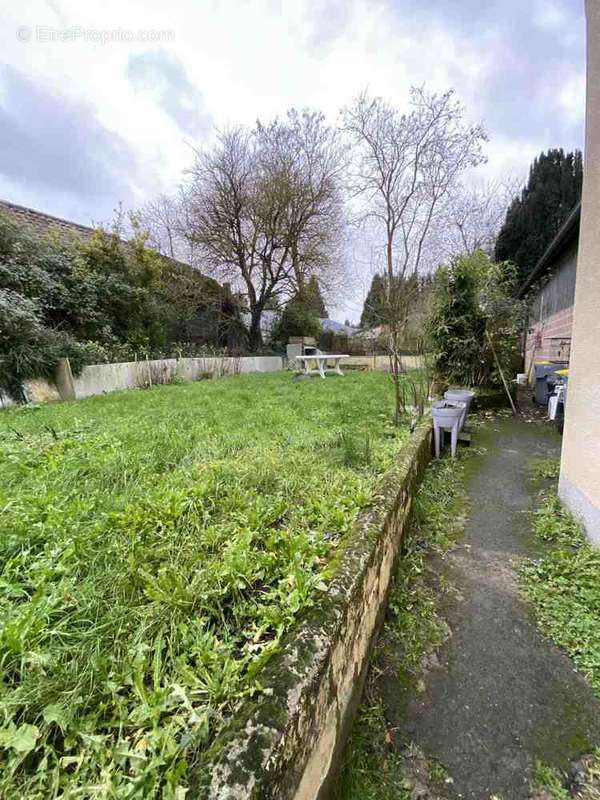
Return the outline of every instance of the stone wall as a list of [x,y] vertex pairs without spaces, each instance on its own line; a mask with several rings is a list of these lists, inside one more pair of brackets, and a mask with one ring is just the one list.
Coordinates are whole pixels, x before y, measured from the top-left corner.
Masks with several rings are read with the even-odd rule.
[[261,675],[261,684],[273,692],[242,705],[230,724],[214,743],[208,766],[193,775],[189,797],[213,800],[313,800],[324,797],[331,786],[356,706],[361,694],[372,642],[384,612],[395,564],[408,523],[414,489],[430,456],[431,444],[431,421],[427,417],[417,428],[400,461],[387,476],[374,506],[361,514],[339,559],[334,578],[318,607],[287,638],[280,653],[272,659]]

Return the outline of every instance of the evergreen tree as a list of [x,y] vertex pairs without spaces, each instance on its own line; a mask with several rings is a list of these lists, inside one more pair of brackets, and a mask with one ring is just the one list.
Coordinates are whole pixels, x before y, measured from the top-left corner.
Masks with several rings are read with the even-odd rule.
[[454,260],[449,266],[443,267],[436,274],[432,303],[426,327],[429,341],[429,349],[433,357],[433,366],[435,374],[452,382],[472,386],[482,383],[482,372],[484,346],[485,319],[478,306],[477,297],[478,271],[471,256],[465,256]]
[[320,289],[317,276],[313,274],[310,278],[307,286],[302,291],[302,297],[305,307],[312,312],[318,318],[327,318],[328,314]]
[[561,149],[554,149],[542,154],[534,160],[530,169],[528,183],[519,196],[515,197],[508,209],[505,221],[496,241],[495,256],[497,261],[512,261],[518,266],[518,284],[525,280],[581,196],[583,169],[581,151],[566,153]]
[[273,342],[285,345],[292,336],[320,337],[322,330],[319,320],[312,305],[307,303],[304,295],[297,294],[286,305],[271,332],[271,338]]
[[360,321],[360,328],[371,328],[383,324],[385,317],[386,298],[385,297],[385,282],[383,277],[379,274],[375,274],[372,279],[371,285],[364,303]]

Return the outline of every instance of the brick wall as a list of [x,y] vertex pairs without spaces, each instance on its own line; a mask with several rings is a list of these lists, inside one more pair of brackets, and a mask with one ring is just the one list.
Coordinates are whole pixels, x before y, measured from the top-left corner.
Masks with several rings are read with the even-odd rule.
[[571,344],[571,334],[573,322],[573,306],[558,311],[547,318],[542,322],[538,321],[531,323],[527,333],[525,353],[525,371],[529,376],[532,360],[569,361]]

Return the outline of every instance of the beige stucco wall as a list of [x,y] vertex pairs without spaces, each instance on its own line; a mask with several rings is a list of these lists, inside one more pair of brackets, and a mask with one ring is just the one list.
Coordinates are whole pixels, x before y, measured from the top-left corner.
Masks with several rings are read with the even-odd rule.
[[582,210],[576,283],[570,371],[561,467],[560,490],[561,497],[584,521],[590,538],[600,544],[600,0],[586,0],[587,22],[587,82],[585,159]]

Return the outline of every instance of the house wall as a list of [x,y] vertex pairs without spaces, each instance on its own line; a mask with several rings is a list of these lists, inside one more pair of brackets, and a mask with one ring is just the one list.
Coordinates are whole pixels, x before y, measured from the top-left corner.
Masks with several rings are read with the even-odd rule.
[[530,302],[529,319],[525,350],[525,370],[528,375],[533,375],[532,361],[551,360],[569,361],[571,345],[577,258],[577,243],[575,240],[557,259],[551,277]]
[[572,345],[559,488],[560,497],[583,521],[590,539],[600,545],[600,224],[600,216],[600,0],[587,0],[587,78],[585,159],[579,246],[577,268]]

